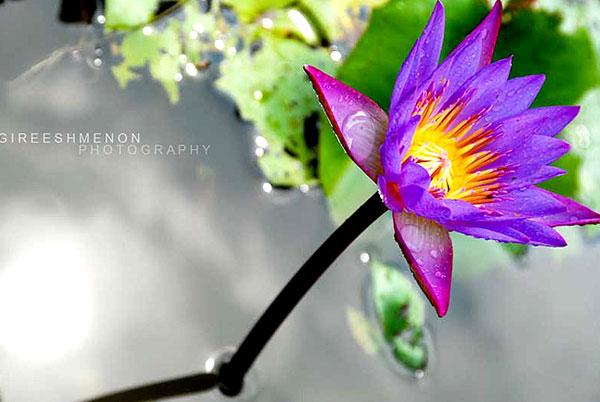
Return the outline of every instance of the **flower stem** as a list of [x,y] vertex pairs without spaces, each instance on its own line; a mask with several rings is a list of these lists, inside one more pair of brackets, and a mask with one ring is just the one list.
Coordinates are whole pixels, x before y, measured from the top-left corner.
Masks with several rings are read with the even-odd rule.
[[214,388],[217,384],[217,375],[213,373],[203,373],[189,376],[143,386],[113,393],[89,400],[86,402],[128,402],[147,401],[210,390]]
[[272,302],[247,335],[229,361],[217,368],[218,373],[204,373],[148,385],[111,394],[94,399],[87,402],[118,402],[145,401],[197,392],[206,391],[218,386],[224,395],[235,396],[241,392],[245,376],[257,357],[278,328],[302,298],[336,259],[355,239],[387,210],[378,193],[375,193],[340,226],[333,233],[313,254],[302,266]]
[[252,328],[230,360],[221,367],[219,374],[219,387],[222,393],[229,396],[234,396],[240,393],[242,389],[244,376],[250,368],[259,354],[275,332],[301,299],[310,289],[327,269],[337,258],[355,239],[387,210],[378,193],[375,193],[340,226],[333,233],[314,253],[297,272],[272,302]]

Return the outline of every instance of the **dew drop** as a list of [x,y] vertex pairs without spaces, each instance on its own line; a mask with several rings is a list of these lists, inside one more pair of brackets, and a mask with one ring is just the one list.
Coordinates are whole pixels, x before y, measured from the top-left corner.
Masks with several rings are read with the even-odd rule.
[[432,249],[431,251],[430,249],[430,255],[434,258],[438,258],[439,254],[437,250]]
[[[363,136],[365,132],[370,132],[374,131],[373,123],[367,114],[364,111],[360,110],[356,112],[347,116],[345,120],[343,121],[341,129],[345,137],[351,140],[357,137]],[[351,147],[351,144],[348,145]]]

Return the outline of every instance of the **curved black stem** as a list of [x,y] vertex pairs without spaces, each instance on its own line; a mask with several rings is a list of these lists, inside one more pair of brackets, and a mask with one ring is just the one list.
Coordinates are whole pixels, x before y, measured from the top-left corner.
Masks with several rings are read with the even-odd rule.
[[378,193],[372,196],[341,225],[334,232],[314,253],[297,272],[272,302],[250,331],[230,360],[221,367],[219,374],[219,388],[226,395],[235,396],[241,391],[243,384],[243,378],[261,351],[284,320],[325,271],[350,244],[367,228],[387,210]]
[[117,392],[86,401],[87,402],[131,402],[146,401],[205,391],[215,388],[218,383],[218,378],[216,373],[203,373],[161,382]]
[[355,239],[387,210],[378,193],[375,193],[341,225],[326,240],[301,267],[272,302],[252,328],[230,360],[217,368],[217,373],[204,373],[153,384],[119,392],[93,399],[86,402],[124,402],[145,401],[210,390],[218,385],[222,393],[229,396],[235,396],[241,392],[245,375],[272,336],[302,298],[336,259]]

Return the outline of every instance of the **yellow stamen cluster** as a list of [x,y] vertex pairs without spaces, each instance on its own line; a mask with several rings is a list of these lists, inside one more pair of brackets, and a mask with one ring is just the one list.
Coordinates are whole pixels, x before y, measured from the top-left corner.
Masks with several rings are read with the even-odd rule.
[[464,110],[466,103],[465,99],[460,99],[444,109],[439,111],[441,96],[430,91],[417,102],[413,115],[421,115],[421,118],[406,158],[411,158],[428,171],[431,177],[430,193],[439,198],[461,199],[475,205],[485,204],[492,201],[495,195],[502,193],[502,186],[497,179],[507,172],[505,168],[484,168],[501,157],[498,153],[483,149],[493,140],[493,132],[485,127],[471,132],[472,127],[482,116],[473,115],[454,125],[457,116]]

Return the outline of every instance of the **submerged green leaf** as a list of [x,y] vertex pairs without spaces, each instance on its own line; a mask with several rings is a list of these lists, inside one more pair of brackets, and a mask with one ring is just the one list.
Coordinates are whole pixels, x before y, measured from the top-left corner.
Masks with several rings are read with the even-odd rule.
[[252,52],[248,46],[234,57],[225,60],[220,64],[221,77],[215,82],[218,88],[232,97],[238,106],[242,117],[252,122],[259,133],[267,139],[269,146],[264,156],[259,159],[259,163],[270,181],[274,184],[284,186],[296,186],[306,183],[313,184],[315,180],[312,164],[315,158],[315,152],[305,138],[304,121],[312,114],[318,111],[319,105],[315,101],[312,89],[302,70],[302,65],[308,63],[329,70],[333,69],[333,64],[326,50],[321,48],[314,49],[303,43],[292,39],[281,38],[268,34],[263,34],[259,51]]
[[384,339],[391,345],[396,359],[411,370],[422,369],[427,365],[427,351],[423,337],[423,327],[425,319],[425,307],[424,302],[418,290],[414,288],[411,280],[394,268],[375,261],[371,265],[372,295],[375,308],[383,333]]
[[423,325],[425,316],[424,303],[420,295],[413,286],[411,280],[394,268],[386,265],[375,260],[371,265],[372,288],[375,308],[381,323],[385,338],[390,340],[408,328],[419,328]]
[[238,16],[242,22],[247,23],[251,22],[262,13],[271,9],[282,8],[295,2],[295,0],[222,0],[222,3],[230,7],[237,12]]
[[106,0],[105,7],[106,27],[110,29],[121,29],[138,26],[146,23],[150,21],[158,7],[160,0]]

